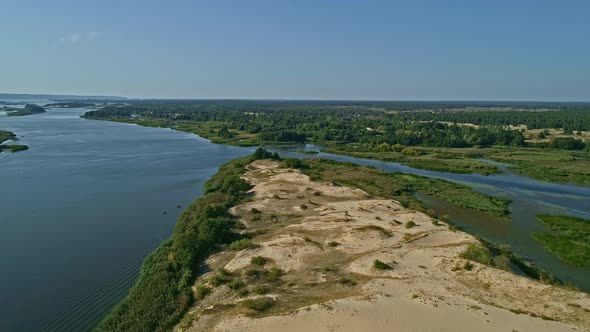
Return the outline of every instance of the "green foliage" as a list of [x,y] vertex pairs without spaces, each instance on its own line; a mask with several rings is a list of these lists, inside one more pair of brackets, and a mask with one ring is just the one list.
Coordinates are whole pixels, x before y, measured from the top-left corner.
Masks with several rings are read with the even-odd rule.
[[234,279],[228,283],[228,287],[233,290],[238,290],[244,287],[245,285],[242,280],[238,279]]
[[201,300],[207,296],[211,291],[212,290],[211,288],[204,285],[198,285],[195,290],[195,294],[194,295],[196,299]]
[[308,167],[305,163],[305,162],[300,159],[292,158],[287,158],[283,160],[283,166],[287,168],[302,169],[307,169]]
[[45,113],[46,111],[43,107],[33,104],[26,104],[24,108],[20,109],[16,108],[4,108],[1,110],[6,111],[7,111],[7,115],[10,116],[23,116],[37,114],[41,113]]
[[460,254],[460,257],[466,259],[474,261],[486,265],[493,266],[494,262],[493,257],[489,249],[484,246],[477,244],[470,244],[464,252]]
[[532,236],[540,242],[550,251],[565,261],[575,266],[580,267],[590,268],[590,221],[584,219],[567,216],[543,215],[539,215],[538,218],[541,222],[549,227],[550,232],[537,233]]
[[260,147],[255,150],[255,151],[252,156],[252,159],[255,160],[269,159],[276,160],[280,160],[278,153],[274,152],[275,153],[271,153],[265,149]]
[[238,251],[254,247],[255,245],[250,239],[244,238],[239,240],[238,240],[231,243],[230,245],[230,249],[232,250],[236,250]]
[[263,285],[258,285],[254,287],[252,291],[256,294],[261,295],[267,294],[269,292],[269,288]]
[[409,221],[405,223],[405,227],[409,229],[410,228],[412,228],[418,225],[413,221]]
[[243,301],[243,305],[247,308],[255,311],[260,312],[266,311],[272,307],[274,303],[273,299],[269,297],[259,297],[261,298],[249,299]]
[[270,282],[275,282],[279,280],[284,274],[285,272],[281,269],[277,267],[273,267],[269,270],[268,270],[264,277],[265,281]]
[[377,259],[375,261],[374,259],[373,266],[374,268],[380,270],[388,270],[392,269],[392,266]]
[[267,259],[261,256],[255,256],[251,258],[251,264],[259,266],[262,266],[266,264],[267,260]]
[[17,137],[16,136],[13,132],[0,130],[0,152],[5,151],[15,152],[27,150],[28,146],[24,145],[10,144],[1,144],[7,141],[18,141]]

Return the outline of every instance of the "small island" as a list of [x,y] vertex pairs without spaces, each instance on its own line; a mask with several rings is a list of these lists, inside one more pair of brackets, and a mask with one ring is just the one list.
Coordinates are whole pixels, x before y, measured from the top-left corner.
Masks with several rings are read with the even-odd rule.
[[12,132],[8,131],[0,130],[0,152],[6,151],[11,152],[16,152],[26,150],[28,149],[28,146],[24,145],[12,144],[3,144],[7,141],[18,141],[15,134]]
[[6,112],[7,117],[8,116],[23,116],[36,114],[45,113],[46,111],[43,107],[33,104],[26,104],[24,108],[16,108],[3,106],[5,107],[1,108],[0,109],[0,110]]
[[55,103],[50,103],[43,106],[46,108],[79,108],[94,107],[95,105],[94,103],[80,102],[57,102]]

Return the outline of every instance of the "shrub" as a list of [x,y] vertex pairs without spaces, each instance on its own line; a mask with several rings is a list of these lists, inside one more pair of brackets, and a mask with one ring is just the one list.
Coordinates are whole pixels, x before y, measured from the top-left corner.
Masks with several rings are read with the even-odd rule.
[[388,270],[392,269],[392,266],[377,259],[375,261],[374,259],[373,266],[374,268],[380,270]]
[[251,258],[251,264],[261,266],[265,265],[267,261],[267,259],[261,256],[255,256]]
[[485,247],[481,245],[477,244],[470,244],[464,252],[460,254],[460,257],[466,259],[474,261],[483,264],[493,266],[493,257],[490,251]]
[[408,221],[407,223],[406,221],[405,227],[409,229],[410,228],[412,228],[418,225],[416,223],[412,221]]
[[356,281],[347,277],[343,277],[338,280],[338,281],[341,285],[350,286],[354,286],[358,283]]
[[260,312],[265,311],[271,308],[274,302],[272,298],[268,297],[260,297],[262,298],[250,299],[243,301],[243,304],[246,308]]
[[255,244],[249,239],[245,238],[232,242],[230,245],[230,249],[233,250],[237,250],[237,251],[246,249],[250,248],[255,247]]
[[287,168],[304,169],[308,169],[309,167],[305,162],[299,159],[293,158],[287,158],[283,160],[283,166]]
[[211,291],[212,290],[211,288],[204,285],[198,285],[194,293],[195,297],[196,298],[200,300],[201,300],[207,296]]
[[254,287],[252,291],[255,293],[260,295],[267,294],[269,291],[268,287],[261,285]]
[[239,279],[235,279],[228,283],[228,287],[233,290],[237,290],[244,287],[244,283]]
[[334,241],[330,241],[329,243],[328,241],[328,246],[331,247],[336,247],[340,245],[342,245],[338,242]]
[[273,267],[266,273],[265,278],[265,280],[268,282],[273,282],[278,280],[284,275],[284,271],[281,269],[277,267]]

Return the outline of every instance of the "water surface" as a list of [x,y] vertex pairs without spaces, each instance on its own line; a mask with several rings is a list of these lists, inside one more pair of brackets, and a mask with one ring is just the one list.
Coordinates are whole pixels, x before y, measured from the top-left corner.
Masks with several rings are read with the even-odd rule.
[[221,164],[253,150],[213,144],[195,135],[166,129],[150,128],[118,123],[80,119],[83,110],[54,109],[42,114],[20,117],[0,117],[0,128],[14,132],[30,149],[22,152],[0,154],[0,276],[0,331],[89,331],[127,292],[136,277],[143,258],[168,237],[181,210],[200,195],[203,182],[213,174]]

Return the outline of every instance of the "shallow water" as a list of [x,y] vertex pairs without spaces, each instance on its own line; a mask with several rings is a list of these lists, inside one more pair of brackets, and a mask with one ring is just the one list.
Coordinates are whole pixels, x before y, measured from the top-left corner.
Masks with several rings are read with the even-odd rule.
[[[89,331],[127,292],[136,277],[143,258],[168,237],[181,210],[201,194],[202,185],[224,162],[251,153],[254,149],[212,144],[196,135],[160,128],[151,128],[119,123],[80,119],[83,109],[54,109],[42,114],[22,117],[0,117],[0,129],[12,130],[31,149],[13,154],[0,154],[0,267],[0,331]],[[590,188],[544,183],[511,174],[487,176],[445,173],[414,169],[400,164],[321,153],[314,155],[295,153],[302,148],[275,149],[283,155],[305,158],[326,158],[373,166],[389,171],[400,171],[441,178],[468,185],[479,191],[512,199],[513,221],[498,221],[483,214],[450,207],[440,200],[432,199],[425,202],[447,212],[455,222],[471,232],[496,242],[509,244],[516,253],[532,260],[566,280],[590,291],[589,271],[569,266],[548,253],[530,237],[530,232],[544,229],[534,218],[540,212],[565,213],[590,218]]]

